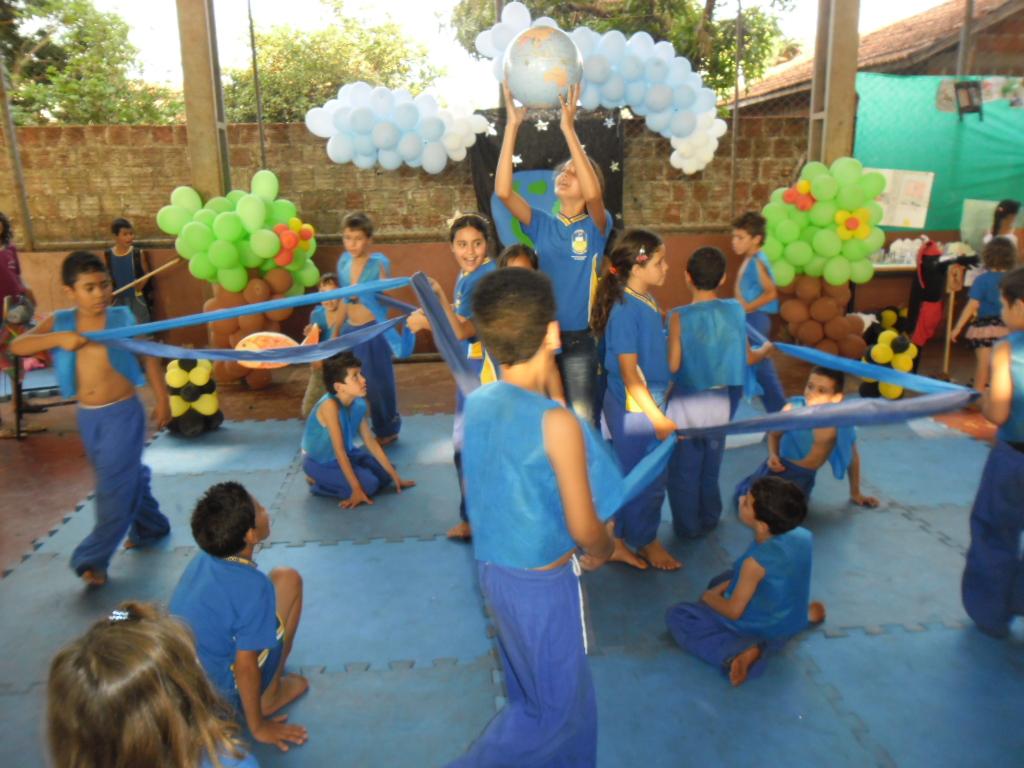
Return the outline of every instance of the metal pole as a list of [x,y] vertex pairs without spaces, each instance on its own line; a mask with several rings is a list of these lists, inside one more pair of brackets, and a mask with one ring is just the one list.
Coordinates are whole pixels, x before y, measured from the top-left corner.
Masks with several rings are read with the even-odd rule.
[[5,64],[0,56],[0,107],[3,113],[3,124],[6,137],[10,162],[14,174],[18,195],[18,200],[24,234],[24,240],[27,252],[35,250],[35,235],[29,207],[23,170],[17,140],[16,131],[8,95],[9,89]]
[[965,72],[972,28],[974,5],[974,0],[965,0],[965,13],[960,37],[957,60],[957,78],[962,77]]
[[742,55],[743,31],[742,2],[737,0],[736,35],[736,44],[734,82],[734,95],[732,113],[731,140],[730,205],[730,219],[735,219],[737,209],[736,205],[737,145],[739,129],[739,105],[738,100],[741,59]]
[[[501,15],[505,4],[503,0],[494,0],[495,19],[495,23],[501,22]],[[502,110],[504,109],[504,97],[503,84],[499,81],[498,88],[498,108]]]
[[267,168],[266,145],[263,116],[261,88],[257,60],[257,54],[251,0],[247,0],[250,39],[256,108],[260,147],[261,168]]

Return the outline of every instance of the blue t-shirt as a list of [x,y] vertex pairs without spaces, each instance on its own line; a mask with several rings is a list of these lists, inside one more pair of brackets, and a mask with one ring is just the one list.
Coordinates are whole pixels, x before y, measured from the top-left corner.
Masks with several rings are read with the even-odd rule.
[[746,316],[740,303],[733,299],[716,299],[694,303],[671,310],[670,314],[679,314],[681,330],[682,361],[679,370],[674,375],[675,391],[688,394],[725,386],[741,386],[745,383],[747,362]]
[[1008,420],[998,428],[998,438],[1003,441],[1019,443],[1024,442],[1024,331],[1017,331],[1008,335],[1005,343],[1010,344],[1011,354],[1010,368],[1012,387],[1011,407]]
[[792,636],[805,629],[808,624],[813,537],[810,531],[801,526],[783,534],[775,536],[760,544],[755,541],[734,563],[730,585],[723,594],[726,599],[730,598],[738,582],[743,562],[750,556],[765,569],[765,574],[742,615],[738,619],[725,621],[740,634],[770,639]]
[[[76,353],[59,348],[51,350],[61,395],[67,399],[77,395]],[[145,378],[137,358],[129,351],[113,347],[107,347],[107,353],[112,367],[136,387],[145,383]],[[135,325],[135,318],[130,308],[123,306],[111,306],[106,309],[106,329],[125,327]],[[66,309],[54,312],[53,332],[77,331],[77,309]]]
[[981,319],[1001,316],[1001,301],[1000,284],[1006,272],[985,272],[975,278],[969,290],[969,298],[979,302],[978,318]]
[[237,690],[233,670],[236,654],[240,650],[258,652],[261,668],[271,650],[283,640],[283,629],[276,615],[276,599],[273,584],[251,561],[222,559],[200,551],[185,569],[172,596],[169,607],[171,613],[183,619],[190,627],[196,639],[198,657],[210,680],[224,695],[233,698]]
[[636,293],[626,288],[623,300],[613,305],[604,335],[604,366],[607,372],[608,390],[630,412],[643,412],[628,394],[620,372],[619,355],[636,353],[638,366],[649,391],[656,402],[663,406],[664,398],[670,379],[668,364],[666,335],[660,309],[652,297]]
[[[470,319],[472,315],[472,295],[475,288],[482,278],[496,269],[496,263],[488,259],[472,272],[467,274],[462,272],[457,279],[453,295],[453,308],[456,315],[461,318]],[[475,336],[460,342],[464,356],[477,373],[482,369],[484,356],[482,344]]]
[[599,270],[605,247],[613,225],[613,219],[606,209],[604,230],[599,230],[591,217],[586,212],[572,218],[560,215],[556,216],[536,208],[531,208],[531,222],[522,229],[533,241],[541,270],[551,278],[556,301],[556,317],[562,331],[583,331],[589,328],[591,307],[597,284]]
[[[301,445],[303,452],[319,463],[328,464],[337,461],[328,430],[318,419],[319,410],[326,401],[334,396],[326,393],[314,406],[306,422]],[[334,397],[339,407],[339,422],[342,429],[343,440],[346,453],[350,453],[359,434],[360,427],[367,414],[367,405],[364,398],[355,398],[350,406],[346,406]]]
[[[836,479],[843,479],[852,459],[856,436],[856,428],[852,426],[842,426],[837,428],[836,442],[829,456],[828,461]],[[798,429],[784,432],[780,441],[779,453],[782,458],[800,461],[808,454],[814,442],[813,429]],[[798,408],[806,407],[806,399],[801,396],[788,398],[787,402]]]
[[[771,267],[771,262],[763,251],[758,251],[753,258],[749,259],[746,268],[740,278],[740,291],[745,301],[749,303],[760,297],[765,292],[761,284],[759,271],[757,267],[757,262],[763,264],[772,280],[775,280]],[[760,307],[757,311],[775,315],[779,310],[779,303],[777,299]]]

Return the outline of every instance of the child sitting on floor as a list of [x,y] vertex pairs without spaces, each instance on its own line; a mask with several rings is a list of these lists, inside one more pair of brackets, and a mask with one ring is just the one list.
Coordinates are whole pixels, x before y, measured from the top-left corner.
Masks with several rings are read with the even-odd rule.
[[[877,507],[880,501],[872,496],[862,495],[860,487],[860,458],[856,443],[856,431],[854,427],[824,427],[820,428],[768,433],[769,457],[755,472],[738,484],[734,493],[734,505],[749,491],[754,481],[762,477],[776,474],[796,484],[809,498],[814,487],[817,471],[828,461],[836,478],[841,479],[849,473],[850,502],[858,506]],[[816,365],[811,371],[805,386],[804,396],[790,398],[783,410],[788,411],[796,407],[815,406],[842,402],[845,379],[844,373]]]
[[245,754],[230,707],[217,695],[197,660],[195,642],[187,627],[152,604],[125,602],[58,653],[51,663],[48,686],[48,738],[50,753],[57,768],[106,768],[110,766],[187,766],[191,768],[259,768],[254,756]]
[[[352,509],[360,504],[372,504],[371,497],[392,483],[399,494],[403,489],[416,485],[413,481],[403,480],[392,465],[369,426],[367,415],[367,383],[362,374],[360,362],[352,353],[344,352],[323,361],[323,376],[327,391],[314,406],[307,420],[302,440],[303,466],[313,493],[341,499],[339,507]],[[357,435],[361,438],[364,448],[355,445]]]
[[285,723],[286,716],[271,716],[306,692],[309,682],[298,674],[283,674],[299,623],[303,606],[302,577],[292,568],[275,568],[268,575],[259,570],[252,558],[256,546],[271,534],[268,511],[238,482],[224,482],[210,487],[196,505],[191,521],[192,534],[201,550],[187,566],[168,604],[172,614],[185,620],[195,635],[198,657],[211,682],[244,717],[254,739],[286,751],[289,743],[303,744],[308,736],[303,726]]
[[794,484],[777,477],[764,477],[757,480],[740,501],[739,518],[754,531],[754,541],[736,561],[731,569],[713,579],[698,603],[678,603],[667,610],[666,619],[669,631],[681,647],[728,674],[731,684],[739,687],[747,678],[753,665],[769,651],[781,648],[788,639],[805,629],[809,623],[821,623],[825,617],[824,604],[809,602],[813,535],[800,526],[807,514],[807,501],[802,491]]
[[[344,303],[339,298],[322,302],[312,310],[309,322],[302,333],[307,337],[316,327],[319,331],[319,340],[323,342],[338,336],[345,319]],[[316,361],[310,364],[310,375],[301,408],[301,416],[305,419],[319,399],[326,393],[323,377],[323,361]],[[320,293],[339,289],[338,278],[332,273],[325,273],[320,276],[319,287]]]

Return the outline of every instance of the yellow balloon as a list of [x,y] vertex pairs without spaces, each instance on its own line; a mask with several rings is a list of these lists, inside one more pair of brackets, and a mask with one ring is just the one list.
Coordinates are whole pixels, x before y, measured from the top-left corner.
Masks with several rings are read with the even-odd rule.
[[909,353],[902,353],[900,354],[894,354],[891,363],[893,369],[903,372],[910,372],[913,367],[913,359]]
[[885,330],[880,333],[878,337],[877,343],[886,346],[891,346],[892,342],[898,338],[899,334],[894,330]]
[[880,365],[886,365],[891,361],[894,355],[891,347],[881,343],[878,343],[871,348],[870,352],[870,356],[873,361]]
[[910,355],[912,359],[916,358],[919,352],[918,348],[915,344],[911,343],[908,350],[906,354]]
[[298,217],[293,217],[289,220],[288,225],[289,229],[298,234],[302,226],[302,222]]
[[880,394],[887,399],[893,400],[899,398],[903,393],[903,387],[884,382],[879,385]]
[[170,361],[167,366],[167,370],[177,369],[179,366],[179,361],[175,359]]
[[[861,377],[862,382],[869,383],[876,383],[877,380],[865,377]],[[862,357],[860,361],[864,363],[870,363],[871,361],[866,357]]]
[[844,210],[840,210],[835,213],[834,220],[836,224],[841,226],[845,224],[846,219],[850,217],[850,212]]
[[206,368],[212,371],[213,367],[212,361],[207,359],[201,359],[196,361],[197,366]]
[[211,375],[211,368],[196,365],[189,373],[189,381],[193,384],[200,387],[205,385],[209,382]]
[[908,317],[909,312],[909,308],[905,306],[899,309],[899,315],[902,317]]
[[801,194],[808,194],[811,190],[811,183],[805,179],[798,182],[797,187],[797,191]]
[[844,226],[840,226],[838,230],[838,234],[841,240],[845,241],[850,240],[853,236],[855,234]]
[[870,233],[871,229],[869,225],[865,224],[861,224],[854,232],[854,235],[859,239],[866,239]]
[[859,208],[851,213],[860,221],[865,221],[869,220],[870,216],[870,212],[865,208]]
[[180,388],[185,386],[189,381],[189,374],[178,367],[171,369],[169,367],[165,375],[165,381],[169,387]]
[[219,407],[218,399],[216,394],[202,394],[191,406],[202,415],[206,416],[210,416],[216,413]]
[[898,315],[893,310],[883,310],[880,315],[880,322],[883,328],[892,328],[896,323],[898,319]]
[[170,404],[171,414],[173,418],[179,417],[189,410],[189,403],[178,395],[172,395],[170,398]]

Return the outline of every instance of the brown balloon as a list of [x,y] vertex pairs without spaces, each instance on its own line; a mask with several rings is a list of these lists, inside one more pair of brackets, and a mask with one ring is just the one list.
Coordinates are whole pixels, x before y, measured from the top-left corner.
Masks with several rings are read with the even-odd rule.
[[851,314],[845,318],[848,325],[849,333],[858,336],[862,336],[865,331],[865,326],[862,316]]
[[209,324],[213,333],[222,336],[228,336],[234,333],[238,330],[238,318],[229,318],[215,321]]
[[262,279],[256,278],[250,280],[245,289],[243,295],[247,303],[252,304],[267,301],[271,294],[271,289],[267,282]]
[[832,355],[839,355],[839,345],[834,339],[825,338],[814,345],[817,350],[825,352]]
[[242,293],[228,291],[218,284],[214,286],[214,297],[220,307],[226,308],[242,306],[247,303]]
[[276,298],[290,289],[293,283],[293,278],[291,273],[284,269],[280,268],[276,268],[268,271],[263,278]]
[[229,336],[229,344],[231,348],[237,347],[237,345],[247,334],[240,330],[239,330]]
[[222,307],[220,306],[216,297],[205,300],[203,304],[202,310],[204,313],[213,311]]
[[[291,316],[294,308],[288,308],[273,310],[265,313],[268,320],[276,322],[282,322],[286,320]],[[276,293],[271,296],[271,300],[275,300],[283,298],[285,297]]]
[[826,297],[820,297],[813,302],[810,307],[810,314],[813,319],[821,323],[826,323],[840,315],[840,308],[833,298]]
[[246,376],[250,371],[234,361],[216,361],[214,364],[214,380],[219,384],[229,383],[237,381]]
[[249,370],[245,377],[245,381],[249,388],[253,390],[260,390],[268,387],[272,382],[272,378],[271,371],[262,369]]
[[797,339],[797,335],[800,323],[787,323],[786,328],[791,338],[795,340]]
[[824,328],[826,337],[837,342],[849,334],[849,327],[845,317],[838,316],[826,321]]
[[255,314],[245,315],[238,318],[238,322],[239,330],[246,335],[264,330],[267,322],[263,313],[253,313]]
[[826,283],[822,285],[823,294],[836,300],[839,305],[845,310],[849,303],[852,295],[848,284],[843,284],[836,286]]
[[812,346],[816,344],[824,338],[824,331],[821,323],[812,319],[806,321],[800,325],[797,331],[797,337],[798,341],[807,346]]
[[268,321],[264,329],[265,331],[274,332],[281,332],[281,323],[274,321]]
[[859,335],[851,334],[839,340],[839,354],[846,358],[855,359],[860,359],[865,353],[867,349],[867,345],[864,339]]
[[216,348],[230,348],[230,339],[229,341],[230,334],[225,335],[210,331],[209,336],[211,347]]
[[780,311],[781,317],[788,323],[794,323],[798,324],[808,319],[809,315],[808,305],[799,299],[793,298],[787,300],[781,304]]
[[811,303],[821,295],[823,281],[819,278],[812,277],[807,275],[802,275],[797,278],[795,282],[795,290],[797,297],[809,304]]

